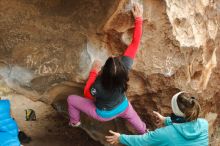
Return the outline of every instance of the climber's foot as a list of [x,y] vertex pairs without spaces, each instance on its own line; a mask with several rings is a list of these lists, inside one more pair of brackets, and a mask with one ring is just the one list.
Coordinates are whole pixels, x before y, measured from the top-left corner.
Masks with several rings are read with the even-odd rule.
[[71,123],[69,123],[69,126],[74,127],[79,127],[81,124],[81,122],[79,122],[75,124]]

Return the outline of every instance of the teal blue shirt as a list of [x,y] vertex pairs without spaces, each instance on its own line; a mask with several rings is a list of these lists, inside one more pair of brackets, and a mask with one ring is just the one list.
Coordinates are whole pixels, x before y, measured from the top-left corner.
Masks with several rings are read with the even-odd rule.
[[100,111],[97,107],[96,112],[100,117],[105,118],[111,118],[116,116],[117,115],[118,115],[126,110],[129,105],[129,103],[126,97],[125,100],[119,105],[115,108],[111,110],[107,111],[101,110]]
[[143,135],[126,135],[122,134],[119,139],[122,144],[129,146],[208,146],[208,122],[204,119],[200,119],[200,118],[195,121],[184,123],[172,123],[170,118],[168,117],[167,117],[164,124],[166,125],[165,127],[156,129],[155,131],[151,131]]

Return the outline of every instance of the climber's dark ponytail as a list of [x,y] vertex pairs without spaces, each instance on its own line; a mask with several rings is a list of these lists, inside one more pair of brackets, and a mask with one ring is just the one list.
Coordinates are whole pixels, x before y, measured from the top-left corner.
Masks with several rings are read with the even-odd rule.
[[107,90],[111,91],[117,89],[121,89],[122,92],[124,92],[126,91],[128,86],[127,83],[129,79],[128,76],[128,71],[125,67],[123,63],[122,63],[120,58],[116,57],[109,57],[105,63],[105,64],[102,69],[100,77],[101,77],[102,86]]

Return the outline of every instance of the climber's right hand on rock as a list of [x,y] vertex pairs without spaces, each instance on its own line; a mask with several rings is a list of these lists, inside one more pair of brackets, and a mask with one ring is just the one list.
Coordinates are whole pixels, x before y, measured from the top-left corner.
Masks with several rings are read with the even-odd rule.
[[155,111],[153,111],[153,113],[156,118],[156,124],[159,125],[163,125],[166,118],[159,113]]
[[138,3],[134,3],[133,6],[132,11],[133,15],[135,18],[138,17],[143,17],[143,6]]
[[92,69],[95,69],[98,73],[100,71],[102,64],[100,60],[94,60],[93,62]]

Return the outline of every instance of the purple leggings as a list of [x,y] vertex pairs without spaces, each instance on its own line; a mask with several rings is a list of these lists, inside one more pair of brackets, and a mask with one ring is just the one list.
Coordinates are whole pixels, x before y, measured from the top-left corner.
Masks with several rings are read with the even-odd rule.
[[111,118],[103,118],[96,114],[96,107],[94,103],[94,101],[75,95],[70,95],[67,100],[68,104],[68,109],[70,118],[70,122],[74,124],[78,123],[80,120],[80,112],[82,112],[95,119],[102,122],[107,121],[109,121],[115,118],[120,117],[128,120],[129,123],[136,129],[138,133],[143,134],[146,132],[146,126],[145,124],[140,118],[135,111],[130,103],[126,110],[120,114],[115,116]]

